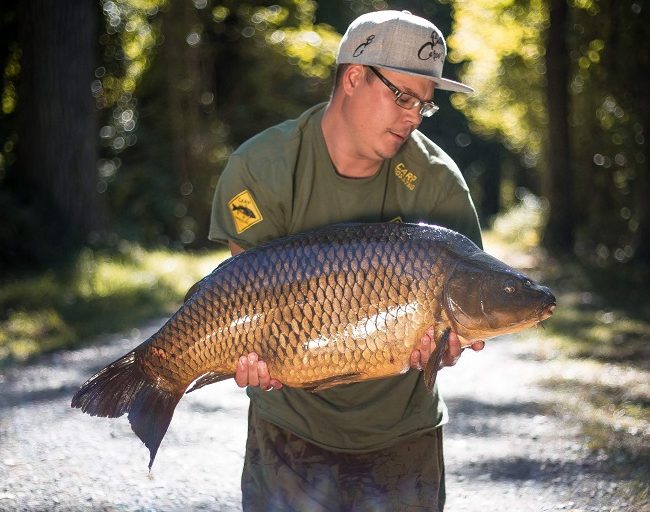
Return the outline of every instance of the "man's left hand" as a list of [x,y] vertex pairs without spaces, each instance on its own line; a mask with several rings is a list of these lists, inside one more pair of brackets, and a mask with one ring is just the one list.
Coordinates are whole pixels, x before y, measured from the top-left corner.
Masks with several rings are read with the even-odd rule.
[[[432,325],[422,337],[418,348],[413,351],[410,358],[411,368],[420,370],[424,368],[429,358],[436,349],[436,340],[434,340],[434,329]],[[452,331],[449,336],[447,349],[443,355],[441,363],[441,367],[452,366],[457,363],[463,350],[461,347],[463,340],[456,333]],[[475,351],[479,351],[483,349],[485,345],[484,341],[480,340],[472,343],[469,347]]]

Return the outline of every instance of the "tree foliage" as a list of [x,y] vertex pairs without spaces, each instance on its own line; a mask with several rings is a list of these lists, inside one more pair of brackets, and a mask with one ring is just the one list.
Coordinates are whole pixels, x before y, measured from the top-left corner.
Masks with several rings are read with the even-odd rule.
[[[79,123],[68,124],[55,138],[40,137],[50,147],[74,148],[73,133],[98,142],[99,158],[89,175],[94,185],[82,195],[89,199],[77,217],[86,222],[87,243],[116,243],[123,238],[178,247],[196,247],[206,243],[211,195],[219,175],[232,150],[250,136],[328,97],[338,39],[354,16],[375,9],[406,9],[433,20],[447,36],[450,53],[444,75],[459,77],[478,91],[470,96],[435,92],[442,111],[420,127],[455,159],[466,176],[484,220],[518,199],[518,186],[546,196],[552,212],[546,235],[562,228],[572,236],[555,238],[584,256],[601,263],[649,258],[649,185],[645,136],[648,124],[648,54],[644,45],[650,30],[647,5],[638,0],[448,0],[351,0],[317,3],[313,0],[194,0],[182,3],[165,0],[101,0],[94,8],[98,28],[95,71],[77,83],[77,98],[94,97],[96,112],[76,115]],[[43,235],[70,221],[54,210],[77,209],[74,201],[46,209],[30,192],[16,186],[23,177],[40,175],[27,144],[33,132],[20,137],[20,111],[28,102],[23,83],[33,75],[25,52],[43,47],[42,42],[20,40],[22,3],[9,0],[0,17],[0,63],[3,73],[0,120],[0,206],[14,214],[0,224],[0,257],[22,244],[25,253]],[[78,63],[77,52],[68,50],[69,59],[59,62],[54,76],[63,76]],[[551,24],[550,6],[569,6],[561,18],[564,25]],[[62,190],[50,186],[52,199],[75,197],[72,185]],[[568,79],[556,78],[553,57],[567,66]],[[105,204],[108,226],[90,222]],[[69,34],[77,34],[81,21],[64,17]],[[560,37],[564,46],[551,47]],[[38,10],[46,20],[48,8]]]
[[[464,62],[462,77],[477,88],[477,93],[470,97],[454,96],[454,102],[470,119],[473,130],[485,136],[498,138],[510,149],[520,154],[523,163],[548,176],[558,153],[558,141],[551,143],[551,134],[555,135],[559,127],[550,123],[546,91],[557,85],[569,90],[568,111],[570,158],[565,187],[571,187],[572,197],[570,204],[547,190],[546,195],[554,212],[561,212],[563,208],[575,208],[575,214],[568,221],[576,241],[574,249],[584,257],[603,264],[609,261],[625,262],[633,258],[648,260],[648,202],[639,198],[648,198],[648,172],[645,134],[648,128],[648,53],[645,49],[650,27],[647,4],[636,1],[571,0],[566,15],[565,40],[569,65],[568,82],[564,84],[548,83],[550,78],[547,59],[550,2],[541,0],[484,0],[460,1],[454,2],[453,59]],[[566,224],[555,228],[567,229]]]
[[[100,163],[100,175],[114,211],[120,211],[120,221],[126,233],[151,242],[178,243],[187,246],[205,244],[211,197],[219,174],[233,148],[256,132],[284,118],[295,116],[308,104],[325,100],[329,91],[329,80],[339,36],[330,26],[315,23],[315,3],[307,0],[288,0],[281,2],[200,1],[188,2],[138,2],[124,0],[125,7],[111,1],[105,3],[105,10],[116,33],[105,36],[106,57],[122,75],[109,71],[98,89],[98,101],[112,108],[112,114],[101,131],[106,152]],[[129,29],[147,35],[141,38],[126,34]]]

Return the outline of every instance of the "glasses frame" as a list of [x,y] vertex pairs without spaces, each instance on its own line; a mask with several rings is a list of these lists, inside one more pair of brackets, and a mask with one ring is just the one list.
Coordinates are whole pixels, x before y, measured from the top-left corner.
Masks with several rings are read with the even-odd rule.
[[[432,101],[424,101],[410,93],[401,90],[391,82],[380,72],[374,66],[367,66],[395,96],[395,103],[401,108],[408,110],[420,107],[418,113],[422,117],[430,117],[439,110],[439,106]],[[410,106],[400,103],[400,100],[404,95],[414,99]]]

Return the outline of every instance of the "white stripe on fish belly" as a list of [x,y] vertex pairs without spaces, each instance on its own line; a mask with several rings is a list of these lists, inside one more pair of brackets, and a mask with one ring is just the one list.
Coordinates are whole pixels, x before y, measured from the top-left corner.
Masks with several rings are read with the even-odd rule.
[[327,347],[331,343],[336,343],[340,336],[348,337],[349,336],[356,339],[365,339],[373,335],[378,332],[384,332],[389,324],[416,311],[419,305],[416,301],[405,305],[397,305],[369,317],[360,319],[356,324],[349,326],[345,333],[338,336],[330,337],[320,337],[308,340],[303,346],[303,350],[313,350]]

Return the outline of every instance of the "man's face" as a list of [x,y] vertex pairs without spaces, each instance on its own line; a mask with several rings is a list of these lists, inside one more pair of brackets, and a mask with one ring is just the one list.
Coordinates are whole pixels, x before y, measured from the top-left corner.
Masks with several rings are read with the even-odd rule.
[[[357,148],[361,156],[373,160],[382,160],[393,157],[415,129],[419,126],[422,119],[419,113],[419,108],[405,109],[395,104],[395,95],[368,67],[362,67],[362,76],[351,98],[350,107],[350,122],[354,124]],[[401,91],[412,95],[423,101],[430,101],[433,97],[434,84],[427,79],[383,69],[377,68],[382,75]],[[370,80],[365,79],[370,76]]]

